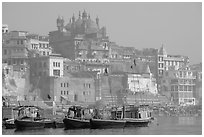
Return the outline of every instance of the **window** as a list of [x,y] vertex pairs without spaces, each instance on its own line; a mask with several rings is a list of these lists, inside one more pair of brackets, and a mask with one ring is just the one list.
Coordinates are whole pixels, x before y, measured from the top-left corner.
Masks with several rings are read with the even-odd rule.
[[67,96],[69,94],[68,90],[67,92]]
[[64,88],[66,85],[66,83],[64,83]]
[[53,66],[55,67],[55,62],[53,62]]
[[171,91],[174,91],[174,86],[171,86]]
[[89,84],[89,88],[91,88],[91,84]]
[[67,83],[67,88],[69,85],[69,83]]
[[57,69],[53,70],[53,75],[56,76],[60,76],[60,70],[55,70]]
[[85,91],[83,91],[83,95],[85,95]]
[[16,64],[16,60],[13,60],[13,64]]
[[179,91],[183,91],[183,86],[180,85],[179,87]]
[[49,55],[49,52],[47,52],[47,55]]
[[46,55],[46,53],[47,52],[43,51],[43,55]]
[[19,40],[17,40],[17,45],[19,45]]
[[63,93],[63,91],[61,91],[61,96]]
[[21,60],[21,64],[24,64],[24,62],[25,61]]
[[184,91],[187,91],[187,86],[184,86]]
[[23,40],[21,40],[21,44],[23,44]]
[[175,86],[175,91],[178,91],[178,86]]
[[61,83],[61,87],[63,87],[63,83]]
[[64,96],[66,93],[66,91],[64,91]]
[[58,67],[60,67],[60,61],[58,64]]

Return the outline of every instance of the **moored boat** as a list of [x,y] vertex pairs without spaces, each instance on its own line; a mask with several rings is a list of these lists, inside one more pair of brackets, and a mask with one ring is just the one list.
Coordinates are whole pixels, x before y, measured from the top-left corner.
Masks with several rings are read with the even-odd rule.
[[49,119],[44,118],[40,116],[40,110],[43,110],[39,107],[35,106],[19,106],[14,109],[14,110],[18,110],[18,117],[19,118],[15,119],[14,123],[17,130],[28,129],[41,129],[47,127],[48,127],[53,124],[53,121]]
[[98,128],[123,128],[125,125],[126,121],[124,120],[113,120],[99,119],[90,119],[90,122],[91,128],[95,129]]
[[9,119],[5,121],[4,124],[5,128],[8,129],[14,129],[15,128],[14,119]]
[[126,120],[126,125],[125,125],[126,127],[131,126],[140,127],[149,126],[147,125],[151,122],[152,118],[151,115],[151,111],[149,109],[147,105],[142,105],[135,107],[136,106],[132,106],[126,107],[124,116],[124,120]]
[[62,121],[64,122],[65,129],[70,129],[85,128],[90,128],[90,124],[89,120],[82,119],[76,118],[66,118]]
[[17,130],[28,129],[41,129],[45,127],[45,124],[43,120],[33,120],[35,119],[28,117],[24,117],[26,118],[16,119],[14,122]]
[[86,128],[90,128],[90,123],[89,119],[85,119],[84,116],[84,109],[86,109],[81,107],[81,106],[73,106],[69,108],[68,112],[68,116],[65,116],[65,118],[63,120],[64,125],[65,129],[73,129]]

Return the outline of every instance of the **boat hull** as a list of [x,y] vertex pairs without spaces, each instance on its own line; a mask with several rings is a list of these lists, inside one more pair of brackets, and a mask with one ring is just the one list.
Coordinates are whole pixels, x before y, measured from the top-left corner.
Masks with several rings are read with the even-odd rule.
[[13,123],[6,123],[8,122],[4,123],[5,128],[8,129],[14,129],[15,128],[15,124]]
[[86,128],[90,128],[90,124],[89,120],[85,120],[75,119],[70,118],[66,118],[64,119],[63,120],[65,129],[73,129]]
[[136,127],[147,127],[148,125],[151,121],[151,119],[149,118],[145,119],[125,119],[126,121],[125,127],[133,126]]
[[19,128],[19,130],[24,129],[41,129],[45,127],[45,123],[42,121],[35,121],[23,120],[19,120],[17,119],[14,121],[16,129],[18,130]]
[[55,126],[55,122],[50,120],[51,121],[44,121],[44,125],[45,123],[44,128],[54,128]]
[[126,122],[123,120],[109,120],[95,119],[90,119],[90,122],[91,128],[95,129],[100,128],[124,128]]
[[62,122],[55,122],[55,128],[64,128],[64,123]]

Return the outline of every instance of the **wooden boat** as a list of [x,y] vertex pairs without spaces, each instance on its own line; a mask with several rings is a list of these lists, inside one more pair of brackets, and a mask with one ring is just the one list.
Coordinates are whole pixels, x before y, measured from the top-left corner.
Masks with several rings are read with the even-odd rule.
[[[83,114],[82,110],[83,112],[85,108],[83,108],[80,106],[71,106],[68,111],[68,116],[66,116],[63,120],[64,125],[65,129],[70,129],[85,128],[90,128],[90,123],[89,119],[87,119],[83,118]],[[72,114],[74,115],[71,115]]]
[[64,122],[59,121],[55,121],[55,128],[64,128]]
[[132,106],[126,107],[125,111],[124,120],[126,120],[126,125],[125,125],[126,127],[131,126],[140,127],[149,126],[147,125],[151,122],[152,118],[151,115],[151,111],[149,109],[147,105],[141,105],[139,106]]
[[55,128],[55,121],[47,118],[43,118],[45,119],[42,119],[45,125],[44,124],[44,128]]
[[19,106],[14,109],[14,110],[18,110],[18,117],[14,122],[15,126],[17,130],[22,129],[39,129],[43,128],[54,127],[54,121],[53,121],[50,119],[45,118],[41,117],[40,116],[40,110],[43,110],[39,107],[35,106]]
[[64,118],[63,120],[65,128],[66,129],[71,129],[86,128],[90,128],[90,121],[88,120],[77,118]]
[[127,118],[123,119],[126,120],[126,124],[125,125],[126,127],[131,126],[140,127],[144,127],[149,126],[147,125],[151,122],[151,118],[135,119],[137,118]]
[[30,117],[23,117],[25,118],[18,119],[17,118],[14,122],[17,130],[28,129],[41,129],[45,127],[45,125],[44,120],[40,119],[42,120],[38,119],[40,120],[36,120]]
[[15,128],[14,119],[9,119],[5,121],[4,124],[5,128],[8,129],[14,129]]
[[126,121],[124,120],[119,120],[121,119],[117,120],[112,120],[98,119],[90,119],[90,122],[91,128],[95,129],[98,128],[124,128]]

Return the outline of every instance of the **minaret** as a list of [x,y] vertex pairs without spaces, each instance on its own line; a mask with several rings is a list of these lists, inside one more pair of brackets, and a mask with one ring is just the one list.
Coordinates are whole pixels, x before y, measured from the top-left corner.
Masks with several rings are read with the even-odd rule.
[[84,11],[82,15],[82,19],[84,20],[87,19],[87,14],[85,10]]
[[58,16],[57,21],[57,25],[58,31],[62,31],[64,26],[64,21],[63,17]]
[[79,10],[79,19],[81,19],[81,12]]
[[73,13],[72,19],[72,23],[76,22],[75,21],[75,17]]
[[88,19],[90,19],[90,13],[88,16]]
[[99,19],[97,15],[96,22],[96,23],[99,29]]

